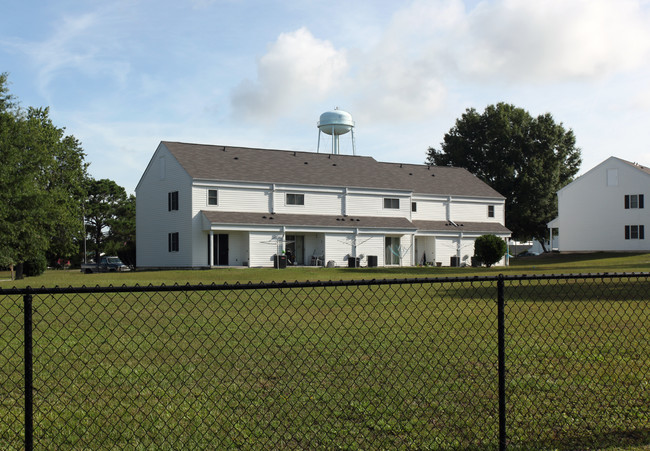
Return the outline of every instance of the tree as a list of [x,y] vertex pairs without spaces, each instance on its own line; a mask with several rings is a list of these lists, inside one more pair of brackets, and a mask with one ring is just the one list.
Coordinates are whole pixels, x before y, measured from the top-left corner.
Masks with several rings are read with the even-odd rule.
[[125,207],[127,200],[126,190],[112,180],[106,179],[97,180],[89,178],[85,181],[87,197],[85,203],[85,219],[86,229],[91,242],[91,248],[95,254],[95,261],[98,262],[101,254],[109,240],[111,225],[115,228],[115,224],[119,224],[120,209]]
[[117,256],[127,265],[136,266],[136,250],[135,246],[136,228],[136,218],[135,209],[136,199],[134,195],[128,195],[130,196],[118,204],[115,217],[109,223],[109,232],[106,240],[107,244],[106,252]]
[[75,239],[82,237],[81,206],[82,189],[81,184],[86,172],[84,154],[78,141],[73,136],[64,136],[64,129],[54,125],[49,117],[49,109],[29,107],[26,111],[18,107],[7,88],[7,75],[3,73],[0,77],[0,243],[0,261],[14,265],[20,265],[28,260],[41,260],[48,252],[68,256],[75,251]]
[[581,151],[576,146],[575,137],[571,129],[565,130],[562,124],[557,124],[549,113],[534,118],[526,111],[509,104],[489,105],[481,115],[472,108],[468,109],[445,136],[440,149],[428,148],[427,164],[448,165],[466,168],[501,194],[506,197],[506,225],[517,239],[524,240],[535,238],[544,244],[547,234],[546,224],[557,215],[557,204],[556,191],[572,181],[581,164]]
[[507,247],[504,240],[492,234],[479,236],[475,241],[474,246],[474,254],[477,259],[488,267],[490,267],[494,264],[500,261],[507,251]]

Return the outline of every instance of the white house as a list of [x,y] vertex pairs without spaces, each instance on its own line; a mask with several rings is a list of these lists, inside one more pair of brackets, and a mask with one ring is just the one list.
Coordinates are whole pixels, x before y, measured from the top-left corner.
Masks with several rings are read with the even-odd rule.
[[645,206],[645,195],[650,189],[650,168],[614,157],[610,157],[558,191],[558,217],[547,224],[551,230],[558,229],[558,247],[560,251],[650,251],[650,240],[646,239],[645,225],[650,223],[650,212]]
[[470,264],[475,238],[489,232],[505,239],[511,235],[505,225],[505,198],[467,171],[460,168],[378,162],[371,157],[167,142],[161,142],[149,163],[136,189],[137,264],[142,268],[194,268],[218,266],[270,267],[274,265],[275,255],[287,252],[298,265],[324,264],[347,267],[350,263],[373,266],[433,264]]

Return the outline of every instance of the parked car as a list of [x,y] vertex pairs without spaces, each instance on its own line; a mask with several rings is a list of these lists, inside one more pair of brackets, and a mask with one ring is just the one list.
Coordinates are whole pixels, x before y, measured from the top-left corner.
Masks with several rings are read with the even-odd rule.
[[530,251],[525,251],[517,255],[519,257],[534,256],[538,256],[539,254],[538,252]]
[[87,263],[81,265],[81,271],[87,274],[99,272],[122,272],[129,271],[132,269],[126,265],[121,261],[119,257],[115,256],[102,256],[99,262]]

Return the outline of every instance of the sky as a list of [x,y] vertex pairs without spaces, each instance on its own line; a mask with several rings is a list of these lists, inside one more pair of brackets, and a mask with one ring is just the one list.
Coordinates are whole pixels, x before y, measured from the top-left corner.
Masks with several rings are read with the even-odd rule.
[[[547,113],[575,133],[583,157],[582,174],[612,155],[650,167],[650,0],[401,0],[172,0],[3,0],[0,4],[0,73],[8,73],[10,91],[24,107],[49,107],[53,122],[81,141],[92,178],[111,178],[132,194],[160,140],[317,152],[319,115],[339,107],[353,116],[356,154],[387,162],[424,163],[429,146],[439,149],[445,135],[469,107],[481,112],[489,105],[504,101],[526,110],[533,116]],[[341,153],[352,154],[351,134],[340,136]],[[322,135],[321,152],[331,151],[330,136]]]

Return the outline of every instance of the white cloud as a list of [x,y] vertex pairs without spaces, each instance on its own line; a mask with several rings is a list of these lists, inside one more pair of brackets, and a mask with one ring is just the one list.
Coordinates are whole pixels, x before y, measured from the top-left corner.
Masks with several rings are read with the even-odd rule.
[[458,53],[456,59],[461,72],[473,76],[482,77],[486,76],[518,81],[560,81],[570,79],[587,79],[600,78],[644,64],[650,49],[650,22],[647,13],[642,10],[640,2],[631,0],[548,0],[541,2],[533,2],[526,0],[498,0],[493,2],[482,2],[469,13],[463,35],[458,37]]
[[348,67],[345,51],[336,50],[330,42],[317,39],[305,28],[301,28],[294,32],[284,33],[269,47],[269,51],[258,60],[257,81],[244,80],[234,91],[231,98],[234,114],[239,117],[269,119],[281,112],[289,113],[301,104],[320,101],[339,86]]

